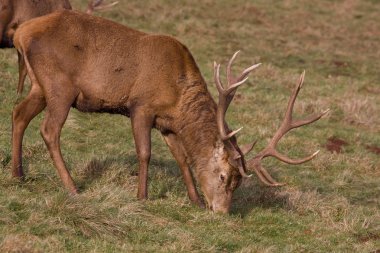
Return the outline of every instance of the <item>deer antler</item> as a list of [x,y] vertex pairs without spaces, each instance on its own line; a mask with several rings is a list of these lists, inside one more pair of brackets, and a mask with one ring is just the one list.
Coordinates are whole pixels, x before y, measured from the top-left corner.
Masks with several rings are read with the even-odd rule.
[[[234,131],[230,131],[225,121],[225,115],[229,105],[231,102],[236,92],[237,88],[245,82],[248,78],[249,73],[261,65],[261,63],[253,65],[243,71],[242,72],[239,77],[234,77],[231,70],[233,61],[235,60],[240,51],[237,51],[231,58],[228,63],[226,75],[227,79],[227,88],[224,88],[220,78],[220,64],[214,63],[214,77],[217,89],[219,94],[219,98],[217,110],[217,124],[219,132],[223,141],[226,141],[230,139],[237,133],[242,129],[242,127]],[[249,152],[252,148],[255,143],[245,146],[243,151],[237,146],[236,139],[231,143],[236,153],[232,159],[234,164],[238,167],[240,174],[244,177],[249,177],[246,173],[246,164],[244,158],[244,152]]]
[[233,136],[243,128],[240,128],[227,134],[228,129],[225,122],[225,114],[235,94],[238,87],[245,82],[248,78],[249,73],[259,66],[261,63],[253,65],[243,71],[239,77],[234,77],[231,73],[231,67],[233,62],[237,56],[240,51],[237,51],[232,57],[229,61],[227,68],[227,89],[224,88],[220,78],[220,64],[214,63],[214,78],[219,95],[219,98],[217,110],[217,123],[220,134],[223,141],[230,139]]
[[116,1],[112,3],[104,5],[102,4],[103,2],[103,0],[90,0],[88,4],[88,8],[86,12],[89,14],[91,14],[95,11],[99,11],[103,10],[108,9],[118,4],[118,1]]
[[275,147],[281,138],[288,132],[292,129],[315,122],[327,113],[331,109],[328,109],[319,114],[313,115],[306,119],[293,121],[292,116],[293,109],[296,98],[302,86],[304,80],[305,74],[305,70],[301,75],[299,81],[292,94],[289,101],[283,122],[271,140],[266,147],[261,151],[253,158],[247,162],[248,166],[249,167],[253,168],[255,172],[261,181],[265,184],[269,186],[278,186],[285,185],[274,180],[264,168],[261,163],[262,159],[269,156],[272,156],[286,163],[291,164],[300,164],[309,161],[317,155],[319,151],[318,151],[311,155],[301,159],[292,159],[278,152]]

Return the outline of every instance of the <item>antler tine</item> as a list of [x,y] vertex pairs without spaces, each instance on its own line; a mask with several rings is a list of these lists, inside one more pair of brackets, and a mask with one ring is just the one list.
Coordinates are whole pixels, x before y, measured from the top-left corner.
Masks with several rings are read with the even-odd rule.
[[[232,100],[234,96],[234,92],[237,88],[237,87],[243,83],[244,82],[240,82],[232,86],[227,89],[224,89],[223,85],[220,79],[220,66],[221,65],[214,62],[214,78],[219,95],[219,100],[218,111],[220,111],[223,115],[222,114],[223,119],[228,107]],[[227,137],[226,135],[226,139],[227,139],[233,136]],[[236,131],[235,134],[237,133]]]
[[299,81],[294,90],[289,100],[286,112],[285,117],[286,122],[291,121],[292,117],[292,114],[295,101],[302,86],[304,81],[305,75],[305,70],[304,70],[301,75],[299,79]]
[[246,171],[245,171],[243,166],[238,166],[239,171],[241,176],[245,178],[249,178],[253,175],[251,173],[250,175],[246,174]]
[[261,63],[257,63],[259,64],[255,64],[244,70],[241,75],[238,79],[239,80],[247,77],[251,71],[252,72],[255,69],[261,65]]
[[225,140],[229,139],[233,136],[237,134],[237,133],[243,129],[243,127],[240,127],[240,128],[236,130],[229,133],[230,134],[225,135],[225,137],[223,137],[223,140]]
[[217,85],[217,88],[219,92],[225,96],[227,96],[231,94],[232,98],[231,97],[231,101],[234,95],[234,93],[233,92],[237,90],[237,88],[245,82],[248,78],[247,76],[244,80],[241,80],[238,82],[231,84],[232,83],[228,82],[228,87],[225,89],[220,79],[220,64],[216,64],[216,62],[214,62],[214,78]]
[[228,85],[230,86],[230,82],[232,83],[233,78],[232,73],[232,64],[236,58],[237,56],[240,52],[240,50],[236,51],[229,61],[227,67],[227,76],[226,76],[228,81]]
[[267,179],[260,171],[255,169],[256,170],[254,170],[256,174],[262,183],[263,183],[268,186],[272,186],[273,184],[267,180]]
[[90,2],[89,0],[87,12],[88,14],[92,14],[95,11],[99,11],[103,10],[108,9],[118,4],[118,1],[116,1],[112,3],[106,5],[102,5],[103,1],[104,0],[91,0]]
[[295,128],[308,124],[309,124],[316,121],[329,112],[329,109],[328,109],[321,113],[317,115],[312,116],[306,119],[302,120],[293,121],[292,116],[295,101],[303,84],[305,76],[305,71],[303,71],[297,84],[289,100],[286,111],[285,116],[282,123],[280,127],[275,134],[271,141],[269,145],[272,149],[276,146],[278,142],[282,137],[283,136],[292,129]]
[[284,183],[280,183],[273,179],[267,171],[262,167],[261,163],[257,163],[254,168],[255,168],[254,171],[259,178],[265,185],[273,187],[280,186],[286,185]]
[[220,69],[220,64],[217,64],[214,60],[214,80],[216,84],[216,86],[218,90],[218,92],[223,94],[224,93],[224,89],[220,79],[220,73],[219,75]]
[[262,166],[261,164],[259,168],[260,174],[261,172],[263,176],[269,181],[271,187],[272,186],[282,186],[286,184],[284,183],[282,183],[278,182],[272,178],[270,174],[266,171]]
[[261,65],[261,63],[255,64],[245,69],[238,78],[233,77],[232,72],[232,64],[240,52],[240,51],[241,50],[235,52],[235,53],[229,61],[227,67],[227,79],[230,87],[231,85],[231,83],[239,82],[243,80],[243,84],[244,83],[246,79],[250,72],[251,72],[255,69]]
[[246,163],[248,163],[248,167],[252,167],[262,182],[267,185],[275,186],[282,185],[274,180],[264,168],[262,167],[261,162],[264,157],[272,156],[286,163],[291,164],[300,164],[308,161],[314,158],[319,152],[319,150],[313,154],[301,159],[292,159],[278,152],[275,148],[280,139],[288,132],[292,129],[311,123],[316,121],[329,112],[329,109],[317,115],[312,116],[307,119],[295,121],[293,122],[292,118],[292,114],[295,101],[304,81],[305,75],[305,71],[303,71],[297,84],[289,100],[286,111],[285,116],[281,125],[272,138],[268,145],[253,158]]
[[257,64],[248,68],[243,72],[244,78],[241,78],[242,76],[237,79],[234,78],[231,73],[232,64],[240,51],[236,51],[229,61],[227,67],[227,86],[228,87],[224,88],[220,78],[220,64],[214,63],[214,78],[215,82],[219,95],[219,99],[217,111],[217,122],[219,130],[222,140],[228,140],[243,128],[231,132],[227,134],[227,131],[229,131],[225,122],[225,114],[228,108],[228,107],[232,100],[238,87],[244,83],[248,78],[248,74],[255,68],[259,66]]
[[108,9],[114,6],[120,2],[116,1],[114,2],[106,5],[96,6],[95,5],[95,10],[101,10]]
[[275,150],[272,155],[281,161],[282,161],[286,163],[295,165],[304,163],[311,160],[312,159],[321,151],[319,150],[317,151],[311,155],[308,156],[304,158],[298,159],[292,159],[282,154]]
[[291,126],[292,129],[297,128],[304,125],[310,124],[318,120],[328,113],[331,110],[329,109],[326,110],[316,115],[313,115],[306,119],[302,120],[298,120],[292,123]]

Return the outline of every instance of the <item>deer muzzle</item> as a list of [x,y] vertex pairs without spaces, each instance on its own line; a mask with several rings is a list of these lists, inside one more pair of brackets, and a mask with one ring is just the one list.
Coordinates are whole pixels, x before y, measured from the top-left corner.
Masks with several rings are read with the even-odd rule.
[[211,203],[209,203],[209,206],[211,210],[215,213],[225,214],[229,213],[231,205],[232,199],[232,192],[227,192],[224,194],[218,195],[214,197]]

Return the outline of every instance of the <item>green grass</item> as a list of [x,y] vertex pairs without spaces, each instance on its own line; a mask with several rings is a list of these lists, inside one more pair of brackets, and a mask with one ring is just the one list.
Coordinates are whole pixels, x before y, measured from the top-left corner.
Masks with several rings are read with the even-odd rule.
[[[233,211],[229,216],[216,215],[193,206],[189,202],[179,169],[158,133],[153,132],[153,155],[149,173],[149,200],[142,202],[136,200],[137,180],[137,163],[129,119],[119,116],[104,114],[84,114],[72,109],[64,128],[61,139],[64,157],[81,192],[80,196],[70,197],[63,189],[39,132],[42,114],[34,119],[26,131],[24,142],[24,162],[27,175],[25,182],[19,183],[10,177],[11,139],[11,111],[20,99],[16,96],[17,73],[16,54],[14,50],[0,50],[0,252],[176,252],[180,251],[223,252],[380,252],[380,156],[366,149],[366,145],[380,147],[380,30],[379,1],[300,1],[280,1],[206,0],[197,2],[166,0],[122,0],[116,8],[98,15],[150,33],[161,33],[173,35],[190,48],[213,94],[216,95],[212,77],[212,64],[214,60],[224,63],[237,50],[243,50],[234,67],[237,71],[250,64],[262,62],[262,66],[252,74],[247,84],[240,88],[227,116],[232,127],[245,126],[238,140],[243,144],[253,139],[259,139],[255,152],[265,145],[279,124],[290,92],[302,70],[306,68],[306,80],[295,107],[297,117],[330,108],[332,112],[315,124],[291,132],[280,144],[280,150],[296,158],[320,149],[320,154],[312,161],[299,166],[286,165],[273,159],[265,160],[265,165],[274,177],[288,185],[277,189],[263,187],[256,178],[246,180],[234,195]],[[349,143],[340,154],[329,152],[326,148],[327,138],[335,136]],[[72,0],[73,7],[84,9],[86,0]]]

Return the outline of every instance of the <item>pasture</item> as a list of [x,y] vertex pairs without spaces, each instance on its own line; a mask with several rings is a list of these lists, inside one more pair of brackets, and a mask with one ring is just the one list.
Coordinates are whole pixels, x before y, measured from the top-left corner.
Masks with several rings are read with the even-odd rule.
[[[239,135],[239,144],[257,139],[254,154],[263,148],[281,122],[289,96],[302,71],[306,70],[305,82],[295,105],[295,116],[300,117],[330,108],[331,112],[314,124],[291,131],[280,143],[280,150],[292,157],[302,157],[320,150],[318,156],[310,162],[297,166],[285,164],[271,158],[265,160],[264,165],[276,179],[288,185],[277,188],[264,187],[255,176],[245,180],[234,196],[231,215],[218,215],[191,205],[178,167],[158,131],[152,131],[152,157],[149,172],[149,200],[142,202],[136,199],[138,166],[129,118],[107,114],[83,114],[72,108],[62,132],[61,145],[64,158],[81,193],[76,197],[69,196],[62,186],[39,131],[43,113],[36,117],[26,130],[23,149],[26,180],[21,183],[11,177],[11,111],[20,99],[16,93],[18,77],[17,55],[14,49],[0,50],[0,252],[266,252],[380,252],[380,2],[375,0],[308,1],[304,0],[269,1],[227,0],[177,1],[171,0],[121,0],[112,10],[96,14],[136,29],[151,33],[169,34],[175,37],[189,48],[200,68],[212,94],[216,97],[216,89],[213,80],[213,60],[224,64],[236,50],[243,50],[233,66],[236,71],[258,62],[262,64],[239,90],[227,114],[228,121],[233,129],[244,126]],[[75,9],[85,9],[87,0],[70,0]],[[30,85],[27,81],[22,97],[26,95]]]

